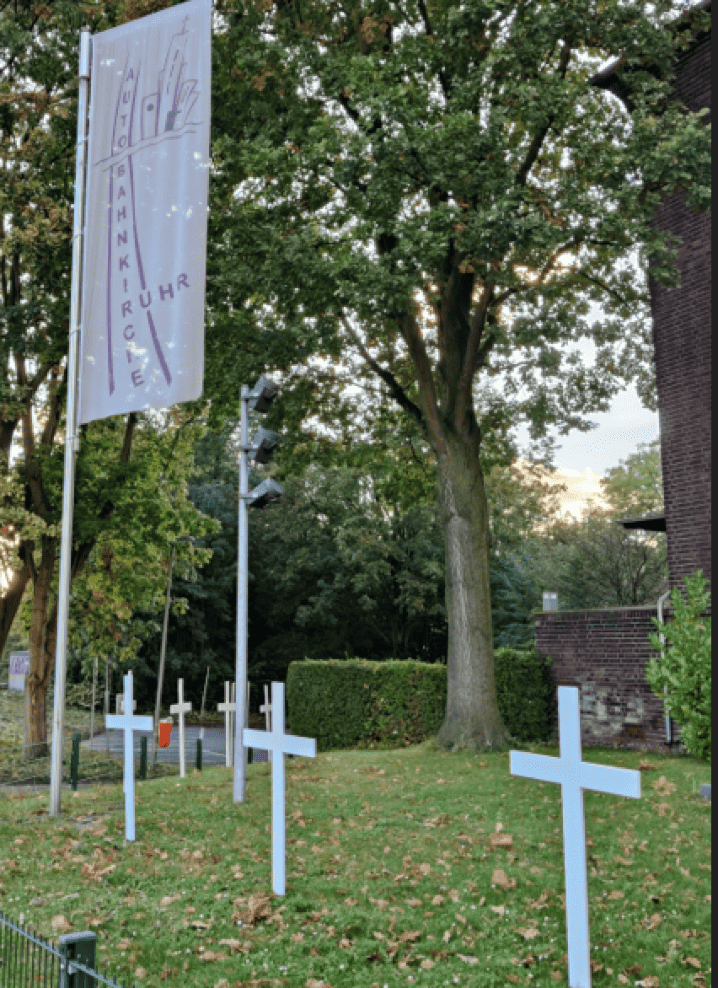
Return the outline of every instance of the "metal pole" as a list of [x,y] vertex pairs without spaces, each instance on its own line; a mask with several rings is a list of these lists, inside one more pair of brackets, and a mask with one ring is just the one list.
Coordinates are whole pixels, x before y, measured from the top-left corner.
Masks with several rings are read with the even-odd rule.
[[153,763],[156,764],[157,756],[157,736],[159,729],[159,721],[164,671],[167,636],[173,566],[175,557],[175,545],[173,544],[172,548],[168,582],[167,586],[161,645],[161,650],[156,701],[154,718],[153,739]]
[[246,499],[248,492],[248,403],[250,391],[247,386],[242,386],[241,397],[239,474],[237,595],[237,629],[236,652],[236,701],[234,743],[234,785],[233,794],[234,802],[244,802],[246,794],[246,749],[243,743],[243,727],[246,721],[247,650],[248,596],[248,520]]
[[[210,668],[208,665],[205,681],[202,700],[201,706],[200,717],[200,722],[202,722],[204,716],[206,696]],[[200,728],[200,739],[204,740],[203,739],[204,735],[204,728],[202,725]]]
[[[663,608],[665,603],[670,597],[670,592],[666,592],[660,597],[657,604],[657,613],[658,621],[663,625]],[[672,728],[670,714],[665,714],[665,722],[666,744],[672,743]],[[665,647],[665,636],[661,631],[658,636],[662,646]],[[664,696],[668,693],[667,684],[664,688]]]
[[98,660],[97,656],[93,656],[93,672],[92,695],[92,700],[90,724],[90,744],[94,736],[95,703],[96,701],[96,692],[98,669]]
[[80,32],[79,51],[79,84],[77,120],[76,166],[74,197],[74,212],[67,398],[60,564],[58,590],[53,723],[49,814],[54,817],[60,814],[63,750],[69,604],[71,577],[72,532],[74,499],[75,457],[80,445],[77,430],[77,400],[81,307],[83,242],[89,88],[91,59],[91,33],[86,28]]

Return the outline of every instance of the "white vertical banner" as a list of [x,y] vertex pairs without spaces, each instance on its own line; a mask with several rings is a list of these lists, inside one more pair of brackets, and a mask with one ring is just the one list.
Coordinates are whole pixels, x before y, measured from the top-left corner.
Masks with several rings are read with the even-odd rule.
[[204,358],[204,317],[210,127],[211,39],[212,0],[193,0],[93,36],[80,367],[79,422],[197,399],[202,393]]

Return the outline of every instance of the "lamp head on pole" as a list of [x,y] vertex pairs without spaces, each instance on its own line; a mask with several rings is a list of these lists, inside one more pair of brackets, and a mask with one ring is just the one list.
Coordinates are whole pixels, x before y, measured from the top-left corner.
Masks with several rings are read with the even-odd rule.
[[268,412],[272,402],[278,393],[279,387],[270,379],[261,375],[250,392],[248,400],[248,407],[259,412]]

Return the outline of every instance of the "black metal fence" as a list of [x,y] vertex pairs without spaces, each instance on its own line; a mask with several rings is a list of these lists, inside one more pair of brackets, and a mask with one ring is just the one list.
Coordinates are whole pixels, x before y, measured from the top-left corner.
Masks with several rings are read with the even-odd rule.
[[0,988],[31,988],[42,985],[52,988],[99,988],[104,985],[110,988],[124,988],[121,984],[100,974],[95,968],[96,933],[86,931],[62,935],[56,945],[25,927],[14,923],[0,912]]

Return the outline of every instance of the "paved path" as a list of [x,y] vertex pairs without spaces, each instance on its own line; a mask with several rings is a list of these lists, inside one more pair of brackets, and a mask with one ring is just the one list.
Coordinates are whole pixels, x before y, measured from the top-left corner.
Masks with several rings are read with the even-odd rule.
[[[185,726],[185,761],[188,769],[194,767],[196,760],[196,742],[203,731],[202,752],[203,766],[226,764],[225,747],[225,727],[201,727]],[[111,729],[94,737],[91,742],[87,740],[82,742],[82,746],[103,753],[109,749],[109,754],[122,760],[124,749],[124,731]],[[179,765],[179,727],[174,725],[170,743],[166,748],[157,747],[157,762]],[[140,740],[142,736],[147,737],[148,760],[152,758],[153,746],[153,733],[149,731],[133,731],[135,758],[140,759]],[[255,761],[266,760],[266,753],[257,751]]]

